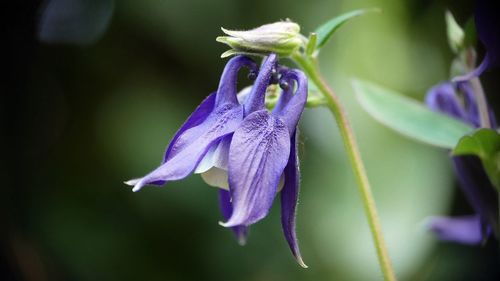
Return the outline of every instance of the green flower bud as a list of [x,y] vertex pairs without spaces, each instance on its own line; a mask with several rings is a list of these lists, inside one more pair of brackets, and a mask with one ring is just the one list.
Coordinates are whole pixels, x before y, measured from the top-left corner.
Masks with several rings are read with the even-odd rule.
[[464,49],[464,41],[465,35],[464,31],[456,21],[450,11],[446,11],[445,16],[447,31],[448,41],[451,48],[454,53],[458,54],[460,50]]
[[283,21],[264,25],[254,29],[246,31],[235,31],[222,28],[222,31],[229,36],[221,36],[216,38],[216,41],[226,44],[232,48],[232,49],[222,54],[222,57],[226,57],[235,54],[249,54],[266,55],[270,53],[275,53],[281,56],[288,56],[303,46],[303,41],[299,25],[293,22],[287,21]]

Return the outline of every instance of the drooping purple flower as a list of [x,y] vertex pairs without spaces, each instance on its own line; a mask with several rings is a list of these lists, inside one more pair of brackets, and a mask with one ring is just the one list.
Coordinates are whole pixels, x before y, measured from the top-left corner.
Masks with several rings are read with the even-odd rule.
[[[238,102],[236,94],[236,82],[238,69],[245,65],[256,73],[255,63],[246,57],[238,56],[229,61],[225,69],[217,92],[209,96],[195,111],[176,134],[167,148],[162,165],[142,178],[126,182],[134,186],[133,190],[137,191],[146,184],[161,185],[169,181],[181,179],[194,172],[201,173],[204,180],[208,183],[226,189],[219,192],[219,200],[221,211],[226,222],[220,225],[232,228],[241,244],[245,243],[248,226],[264,218],[268,213],[281,186],[282,218],[282,226],[284,234],[293,254],[301,266],[306,267],[301,257],[295,232],[295,215],[299,189],[299,171],[297,151],[297,125],[307,100],[307,79],[302,72],[278,66],[276,54],[270,54],[262,65],[250,93],[243,103]],[[267,87],[274,82],[280,82],[283,90],[277,105],[271,113],[265,108],[265,98]],[[275,81],[277,71],[280,81]]]
[[[495,189],[489,180],[479,159],[474,156],[453,156],[452,159],[454,169],[461,187],[469,203],[473,208],[477,215],[457,218],[446,218],[440,217],[432,218],[429,222],[429,228],[443,240],[453,241],[465,244],[477,244],[487,239],[498,228],[498,197]],[[426,98],[426,102],[427,106],[434,110],[448,115],[468,123],[475,127],[479,127],[479,115],[477,106],[472,89],[468,82],[462,82],[456,85],[446,82],[430,88]],[[490,109],[490,122],[496,128],[496,121],[492,111]]]

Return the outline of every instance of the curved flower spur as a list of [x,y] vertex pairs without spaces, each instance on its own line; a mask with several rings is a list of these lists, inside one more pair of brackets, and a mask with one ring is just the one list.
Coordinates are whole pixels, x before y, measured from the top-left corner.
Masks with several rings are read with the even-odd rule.
[[[295,233],[295,214],[299,188],[299,172],[297,150],[297,125],[307,100],[307,79],[301,71],[277,66],[277,55],[271,53],[261,66],[259,73],[249,95],[242,104],[238,103],[236,86],[238,70],[244,66],[250,68],[252,75],[256,73],[256,63],[244,56],[236,56],[228,62],[222,75],[218,90],[203,101],[175,135],[168,147],[161,165],[156,169],[142,178],[127,181],[126,184],[134,186],[133,191],[137,191],[147,184],[162,185],[169,181],[182,179],[192,173],[202,173],[203,178],[207,183],[223,188],[219,192],[220,205],[223,216],[227,221],[221,225],[232,228],[241,244],[245,243],[248,226],[261,220],[268,214],[280,185],[280,178],[284,179],[281,198],[282,225],[285,237],[293,254],[301,266],[307,267],[302,261]],[[266,92],[268,85],[279,82],[283,90],[278,102],[271,113],[265,107]]]

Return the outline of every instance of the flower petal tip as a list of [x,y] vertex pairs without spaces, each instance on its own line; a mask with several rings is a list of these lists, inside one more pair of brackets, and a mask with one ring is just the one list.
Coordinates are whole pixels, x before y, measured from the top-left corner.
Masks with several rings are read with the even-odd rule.
[[231,218],[226,222],[219,221],[219,225],[220,225],[226,228],[229,228],[243,225],[242,223],[238,222],[237,222],[233,219]]
[[234,225],[227,224],[230,222],[228,221],[229,222],[224,222],[220,221],[218,222],[220,226],[227,228],[229,227],[233,227]]
[[307,269],[308,267],[304,262],[301,256],[296,256],[298,257],[295,257],[297,262],[302,268]]
[[124,184],[131,186],[135,186],[140,180],[141,179],[130,179],[132,180],[124,181]]
[[133,179],[131,180],[123,182],[127,185],[132,186],[133,186],[132,191],[135,192],[139,191],[144,185],[144,182],[140,179]]
[[143,185],[142,183],[139,183],[137,184],[133,187],[132,192],[137,192],[141,189]]

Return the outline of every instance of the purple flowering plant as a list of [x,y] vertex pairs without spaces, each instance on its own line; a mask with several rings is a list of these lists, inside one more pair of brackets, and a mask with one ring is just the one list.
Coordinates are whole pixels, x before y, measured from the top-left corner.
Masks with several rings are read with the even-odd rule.
[[[231,48],[222,54],[223,58],[230,57],[222,73],[218,89],[201,102],[173,137],[164,154],[161,164],[145,176],[124,182],[137,191],[147,185],[162,186],[169,182],[182,179],[192,174],[199,174],[207,184],[219,188],[219,204],[224,221],[219,224],[232,229],[241,245],[245,243],[249,227],[266,217],[278,193],[281,200],[281,222],[284,235],[293,255],[301,267],[307,267],[302,259],[295,232],[297,203],[299,194],[300,177],[298,151],[298,123],[305,107],[325,106],[331,111],[337,123],[358,184],[374,243],[381,271],[385,280],[396,280],[385,244],[372,193],[355,138],[343,108],[334,92],[324,80],[318,67],[318,56],[322,48],[340,26],[349,20],[374,10],[370,9],[353,11],[334,18],[319,27],[307,37],[301,34],[299,25],[288,20],[267,24],[248,31],[221,30],[227,35],[218,37],[217,41],[227,45]],[[237,85],[238,73],[243,67],[249,70],[248,77],[254,82],[251,86],[238,92]],[[289,68],[279,62],[287,58],[296,64],[298,68]],[[260,65],[255,59],[263,57]]]
[[[359,81],[354,82],[358,100],[364,109],[378,121],[400,133],[426,143],[447,149],[459,184],[467,200],[474,210],[474,214],[460,217],[435,216],[427,219],[426,226],[441,240],[473,245],[486,243],[489,238],[498,238],[500,234],[499,223],[500,159],[500,136],[494,112],[488,104],[479,76],[485,71],[498,66],[499,42],[498,17],[494,14],[493,1],[479,0],[476,4],[474,19],[469,21],[463,30],[449,11],[445,15],[449,45],[455,56],[451,68],[451,76],[449,80],[431,87],[425,98],[425,103],[421,104],[385,88],[367,82]],[[476,33],[486,52],[480,64],[476,64]]]

